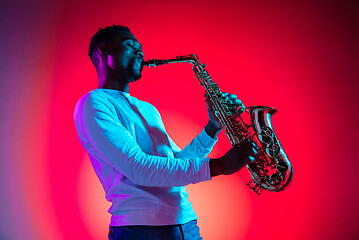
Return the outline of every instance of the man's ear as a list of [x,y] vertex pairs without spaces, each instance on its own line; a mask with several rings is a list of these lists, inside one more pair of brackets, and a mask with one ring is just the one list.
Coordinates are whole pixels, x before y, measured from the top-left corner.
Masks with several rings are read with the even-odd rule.
[[109,52],[106,45],[102,43],[100,44],[99,45],[98,50],[101,55],[106,55],[106,57],[109,53]]

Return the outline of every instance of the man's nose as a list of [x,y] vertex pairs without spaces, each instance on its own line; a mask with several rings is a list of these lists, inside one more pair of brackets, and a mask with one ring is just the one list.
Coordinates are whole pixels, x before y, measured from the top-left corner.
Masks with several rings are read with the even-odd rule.
[[136,51],[135,53],[138,57],[143,58],[144,56],[143,52],[140,50]]

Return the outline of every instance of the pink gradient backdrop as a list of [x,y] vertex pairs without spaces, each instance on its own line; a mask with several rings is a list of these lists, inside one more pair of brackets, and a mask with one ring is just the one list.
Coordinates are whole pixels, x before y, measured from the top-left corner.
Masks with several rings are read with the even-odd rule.
[[[355,152],[358,143],[357,104],[359,54],[358,49],[358,5],[353,1],[198,1],[105,1],[94,3],[87,1],[30,1],[18,0],[1,4],[0,70],[1,86],[0,122],[1,126],[1,160],[0,239],[106,239],[109,217],[103,191],[77,138],[72,118],[73,109],[78,99],[85,93],[96,87],[96,73],[87,56],[88,41],[97,29],[114,23],[128,25],[144,47],[145,58],[172,58],[178,55],[196,53],[207,66],[207,70],[224,91],[236,93],[246,105],[266,105],[275,107],[279,112],[273,118],[273,125],[280,140],[293,165],[295,172],[294,181],[290,188],[281,193],[267,193],[257,196],[245,186],[250,177],[248,172],[244,170],[232,176],[216,178],[212,181],[189,186],[190,197],[199,217],[199,225],[204,239],[359,239],[357,224],[359,219],[358,194],[359,186],[356,174],[359,166]],[[142,79],[133,85],[132,94],[155,105],[161,113],[168,131],[181,147],[199,132],[207,120],[202,90],[192,72],[190,65],[175,64],[144,70]],[[219,156],[230,148],[223,133],[211,156]]]

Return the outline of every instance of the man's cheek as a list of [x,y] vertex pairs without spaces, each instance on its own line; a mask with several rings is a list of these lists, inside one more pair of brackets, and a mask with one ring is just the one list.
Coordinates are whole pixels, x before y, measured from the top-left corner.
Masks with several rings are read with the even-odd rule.
[[116,67],[117,68],[127,68],[128,66],[128,58],[124,57],[125,56],[120,56],[114,64]]

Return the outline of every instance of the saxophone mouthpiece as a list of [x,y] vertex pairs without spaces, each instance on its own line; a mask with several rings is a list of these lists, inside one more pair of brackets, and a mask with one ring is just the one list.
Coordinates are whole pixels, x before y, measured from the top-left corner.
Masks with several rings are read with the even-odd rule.
[[154,67],[168,63],[168,61],[160,59],[156,59],[152,58],[154,59],[149,59],[148,61],[144,61],[143,64],[143,66]]

